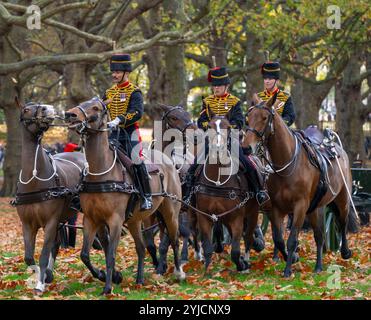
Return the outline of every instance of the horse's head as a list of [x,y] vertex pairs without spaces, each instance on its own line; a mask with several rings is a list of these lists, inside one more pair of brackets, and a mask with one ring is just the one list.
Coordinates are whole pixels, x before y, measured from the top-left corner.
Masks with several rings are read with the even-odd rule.
[[276,108],[280,101],[276,101],[276,94],[270,98],[267,102],[264,102],[255,94],[253,98],[254,104],[253,106],[249,108],[246,115],[247,129],[242,143],[242,147],[246,148],[251,147],[253,152],[255,153],[259,144],[265,144],[270,135],[274,134],[274,128],[273,124],[275,113]]
[[69,127],[70,130],[76,130],[80,134],[87,132],[98,132],[107,131],[107,129],[101,129],[106,126],[108,110],[102,100],[97,97],[95,97],[90,100],[84,102],[75,107],[70,109],[65,112],[65,120],[70,124]]
[[45,104],[30,102],[23,106],[19,102],[17,98],[16,100],[17,104],[20,109],[20,121],[27,130],[31,133],[37,136],[41,135],[41,134],[49,129],[50,124],[54,121],[55,117],[55,111],[53,106]]
[[221,116],[216,115],[209,107],[208,112],[210,119],[208,126],[207,134],[209,138],[209,151],[215,151],[210,153],[210,157],[216,156],[221,153],[225,152],[230,149],[230,145],[229,140],[231,125],[229,119],[229,113],[225,115]]
[[168,129],[172,128],[180,130],[183,133],[185,130],[189,128],[195,130],[197,129],[197,127],[193,122],[189,113],[180,105],[174,106],[160,105],[160,106],[163,111],[162,119],[161,120],[165,122],[167,130]]

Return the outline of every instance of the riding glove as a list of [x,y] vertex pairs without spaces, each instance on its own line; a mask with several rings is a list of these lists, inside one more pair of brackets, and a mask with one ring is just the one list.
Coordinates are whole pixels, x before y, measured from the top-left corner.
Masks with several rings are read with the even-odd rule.
[[107,127],[111,129],[115,128],[116,127],[120,124],[120,120],[121,121],[119,117],[116,117],[114,120],[107,123]]

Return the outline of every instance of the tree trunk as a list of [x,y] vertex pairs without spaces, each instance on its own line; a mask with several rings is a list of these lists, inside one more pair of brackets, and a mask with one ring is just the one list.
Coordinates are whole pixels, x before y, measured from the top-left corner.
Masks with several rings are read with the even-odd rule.
[[[4,77],[0,77],[0,106],[4,111],[7,128],[6,150],[3,168],[4,174],[4,181],[0,196],[14,196],[18,179],[18,175],[21,168],[21,140],[19,122],[20,111],[15,104],[15,96],[17,96],[21,99],[20,95],[21,95],[20,91],[14,84],[9,76]],[[12,49],[7,42],[6,37],[0,37],[0,63],[6,63],[15,62],[14,53]]]
[[301,79],[295,79],[294,85],[292,87],[291,91],[292,99],[296,116],[295,124],[297,128],[304,129],[310,125],[318,125],[319,111],[322,103],[328,94],[334,82],[327,82],[319,85],[317,84],[313,84]]
[[365,154],[363,146],[364,138],[364,134],[362,128],[364,123],[364,119],[362,114],[361,91],[361,81],[356,82],[353,80],[360,76],[360,71],[361,63],[359,54],[353,54],[350,59],[343,73],[343,78],[336,83],[335,91],[336,113],[336,125],[345,150],[348,154],[351,163],[356,159],[359,154],[360,159],[365,159]]
[[[165,78],[166,96],[165,103],[172,105],[182,105],[185,109],[187,106],[187,86],[185,66],[185,54],[184,45],[176,45],[164,48],[165,56],[164,54],[165,64]],[[165,10],[169,13],[171,19],[168,24],[168,27],[173,27],[180,22],[184,22],[184,7],[183,0],[166,0],[163,5]]]

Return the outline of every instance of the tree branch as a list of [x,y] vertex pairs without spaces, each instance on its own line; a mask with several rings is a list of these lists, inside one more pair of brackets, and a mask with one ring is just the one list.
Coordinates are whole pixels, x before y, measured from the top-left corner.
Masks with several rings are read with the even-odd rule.
[[[115,50],[98,53],[88,53],[66,54],[51,56],[41,56],[30,58],[30,59],[18,62],[6,64],[0,64],[0,75],[23,71],[25,69],[41,65],[47,65],[66,64],[79,62],[92,63],[101,63],[108,59],[113,54],[123,52],[123,51],[128,53],[137,52],[148,48],[154,45],[163,38],[176,38],[180,36],[179,32],[171,31],[159,33],[150,39]],[[186,41],[188,39],[182,39],[182,41]]]

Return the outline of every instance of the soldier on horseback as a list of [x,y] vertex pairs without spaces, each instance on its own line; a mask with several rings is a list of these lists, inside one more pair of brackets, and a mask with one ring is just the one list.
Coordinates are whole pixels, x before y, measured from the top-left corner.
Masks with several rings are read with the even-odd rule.
[[142,211],[152,209],[152,199],[148,173],[145,165],[143,161],[141,139],[138,122],[141,118],[144,110],[142,93],[139,88],[129,81],[129,75],[132,70],[131,59],[129,54],[116,54],[111,57],[110,64],[110,68],[114,85],[105,91],[103,98],[107,106],[111,120],[107,126],[113,130],[109,138],[115,143],[118,143],[123,150],[133,161],[134,181],[141,195],[142,200],[140,209]]
[[[241,108],[241,103],[239,99],[228,92],[230,81],[229,76],[225,67],[217,67],[210,70],[208,76],[208,81],[211,82],[213,94],[203,99],[202,111],[198,120],[198,127],[204,130],[207,130],[210,119],[209,110],[217,116],[223,116],[229,114],[229,122],[231,123],[231,127],[240,130],[243,125],[243,114]],[[268,193],[263,187],[258,176],[256,165],[244,155],[241,146],[239,148],[239,159],[243,166],[252,190],[256,195],[257,202],[261,205],[269,199]],[[198,164],[195,162],[188,171],[186,179],[184,199],[188,199],[194,182],[194,177]],[[205,146],[206,154],[208,151],[207,145]]]
[[280,77],[280,66],[279,62],[275,62],[267,61],[262,65],[261,70],[262,75],[264,80],[264,91],[258,92],[257,94],[259,98],[265,102],[269,100],[273,95],[277,93],[277,98],[281,103],[276,111],[281,115],[283,119],[287,126],[291,126],[295,119],[295,114],[291,96],[288,92],[283,91],[278,88],[277,83]]

